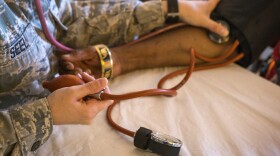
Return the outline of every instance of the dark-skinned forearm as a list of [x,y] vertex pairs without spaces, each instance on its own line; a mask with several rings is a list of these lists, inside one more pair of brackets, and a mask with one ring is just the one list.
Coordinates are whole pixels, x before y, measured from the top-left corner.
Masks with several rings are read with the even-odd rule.
[[222,54],[225,50],[229,48],[232,43],[229,43],[221,45],[216,44],[209,40],[206,30],[200,28],[185,26],[186,27],[179,28],[154,37],[138,43],[133,45],[113,48],[111,49],[112,51],[113,59],[116,65],[114,68],[114,76],[126,73],[134,70],[158,67],[173,66],[186,66],[189,62],[189,53],[191,46],[199,53],[209,57],[214,57]]

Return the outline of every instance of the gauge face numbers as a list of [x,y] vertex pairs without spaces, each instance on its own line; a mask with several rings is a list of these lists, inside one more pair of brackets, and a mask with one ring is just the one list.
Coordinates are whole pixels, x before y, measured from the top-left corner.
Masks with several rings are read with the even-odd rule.
[[151,139],[159,143],[170,146],[175,147],[181,147],[182,143],[181,140],[178,139],[169,135],[164,134],[156,132],[153,132],[151,135]]

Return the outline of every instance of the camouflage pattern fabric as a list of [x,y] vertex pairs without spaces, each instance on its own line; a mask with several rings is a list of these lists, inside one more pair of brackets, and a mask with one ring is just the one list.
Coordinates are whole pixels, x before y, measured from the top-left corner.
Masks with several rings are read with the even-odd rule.
[[7,146],[14,146],[13,148],[19,149],[24,155],[32,155],[35,150],[43,143],[48,139],[52,131],[52,123],[51,112],[48,104],[46,98],[42,99],[22,106],[16,106],[11,109],[7,111],[2,111],[0,114],[0,129],[1,127],[0,136],[0,154],[2,155],[9,154],[13,155],[17,155],[21,152],[17,151],[13,151],[12,150],[13,154],[9,153],[11,151],[7,150]]
[[158,0],[142,3],[136,0],[87,0],[83,1],[69,1],[65,2],[64,7],[60,7],[60,12],[64,12],[65,14],[55,15],[62,19],[60,23],[60,28],[68,31],[59,31],[65,33],[59,33],[57,37],[63,43],[74,48],[78,48],[85,47],[89,45],[100,44],[105,44],[110,47],[122,44],[129,41],[133,40],[135,36],[144,34],[164,24],[165,19],[161,9],[161,1]]
[[[52,123],[51,112],[46,97],[49,94],[41,86],[42,81],[52,78],[56,73],[56,59],[53,54],[54,48],[47,41],[44,36],[36,11],[34,0],[0,0],[0,155],[33,155],[36,150],[47,140],[52,130]],[[143,34],[163,25],[165,20],[162,11],[160,0],[155,0],[143,3],[136,0],[86,0],[82,1],[76,0],[41,0],[42,5],[49,30],[61,42],[73,48],[80,48],[101,43],[113,46],[122,44],[131,40],[136,36]]]

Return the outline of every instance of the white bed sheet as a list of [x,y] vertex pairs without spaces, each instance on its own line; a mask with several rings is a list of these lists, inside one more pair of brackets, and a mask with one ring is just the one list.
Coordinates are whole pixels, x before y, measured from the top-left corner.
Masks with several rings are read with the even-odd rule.
[[[196,156],[204,155],[207,156],[229,156],[233,155],[268,156],[280,156],[280,87],[253,74],[237,65],[233,64],[225,67],[209,70],[194,72],[186,85],[178,91],[178,96],[169,98],[161,96],[153,97],[146,97],[123,101],[113,110],[113,118],[116,122],[129,129],[135,131],[141,126],[179,138],[184,143],[179,154],[185,156],[191,155]],[[48,156],[75,156],[79,155],[86,156],[149,156],[154,154],[138,149],[134,147],[132,138],[126,136],[113,129],[107,122],[105,115],[105,111],[102,111],[96,118],[93,124],[88,126],[78,125],[55,126],[51,138],[38,150],[37,155]],[[178,68],[158,68],[160,69],[141,70],[120,76],[110,81],[111,92],[117,94],[157,87],[156,86],[157,81],[163,76]],[[170,87],[174,85],[182,79],[183,75],[167,81],[165,87]]]

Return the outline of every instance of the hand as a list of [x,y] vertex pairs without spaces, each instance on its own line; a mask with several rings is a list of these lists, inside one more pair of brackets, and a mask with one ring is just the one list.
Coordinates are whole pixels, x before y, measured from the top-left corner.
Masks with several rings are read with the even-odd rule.
[[180,20],[191,25],[205,28],[209,30],[222,36],[227,36],[229,32],[221,25],[210,19],[210,15],[211,13],[219,2],[219,0],[208,0],[204,1],[200,0],[195,1],[195,0],[190,1],[186,0],[178,0],[179,6],[179,12]]
[[74,51],[69,54],[63,55],[61,56],[59,73],[62,74],[76,74],[84,72],[86,72],[93,75],[97,78],[100,78],[101,76],[101,66],[99,57],[96,51],[94,46],[91,46],[84,49]]
[[[96,51],[94,46],[89,46],[89,47],[71,52],[70,54],[62,55],[60,57],[60,64],[59,73],[62,74],[74,74],[76,75],[83,72],[87,72],[89,74],[94,75],[94,77],[99,78],[101,77],[101,65],[99,57]],[[113,60],[113,75],[111,76],[115,77],[121,73],[121,66],[118,58],[114,51],[122,51],[122,48],[118,47],[114,48],[110,48],[112,60]]]
[[[58,125],[65,124],[90,124],[97,113],[109,106],[114,101],[110,100],[101,100],[99,101],[95,99],[83,100],[84,97],[90,94],[93,94],[98,92],[105,88],[106,88],[108,82],[107,79],[103,78],[95,80],[88,75],[83,74],[82,77],[86,82],[92,80],[92,81],[84,84],[75,86],[62,88],[57,90],[50,94],[47,98],[51,108],[53,120],[53,123]],[[109,92],[108,88],[105,92]]]

